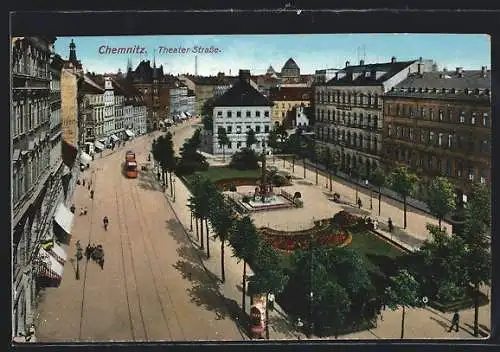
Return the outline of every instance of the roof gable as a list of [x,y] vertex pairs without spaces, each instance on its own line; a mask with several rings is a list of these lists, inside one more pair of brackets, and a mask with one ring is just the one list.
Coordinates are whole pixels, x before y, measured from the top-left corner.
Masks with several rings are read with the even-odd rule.
[[214,105],[217,106],[273,106],[274,104],[264,96],[246,81],[239,80],[229,89],[221,96],[215,100]]

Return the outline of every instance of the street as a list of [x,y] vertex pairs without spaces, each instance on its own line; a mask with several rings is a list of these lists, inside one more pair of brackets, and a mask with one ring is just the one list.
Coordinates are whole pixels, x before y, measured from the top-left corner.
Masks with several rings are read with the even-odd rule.
[[[41,298],[37,328],[38,341],[168,341],[244,339],[235,324],[226,313],[222,319],[219,310],[224,310],[223,298],[213,290],[213,280],[203,268],[182,228],[176,220],[164,196],[159,190],[151,172],[140,172],[138,179],[127,179],[121,173],[125,150],[135,150],[139,166],[147,162],[147,155],[151,147],[152,136],[144,136],[130,142],[119,150],[93,162],[91,167],[83,176],[87,182],[91,179],[95,193],[93,201],[89,198],[89,189],[80,185],[75,192],[74,202],[77,209],[87,206],[90,214],[81,216],[76,215],[72,239],[68,251],[68,258],[75,258],[75,244],[78,239],[84,249],[88,243],[102,244],[105,255],[104,270],[92,261],[87,262],[85,257],[80,263],[80,280],[76,280],[74,259],[67,262],[60,287],[46,289]],[[176,133],[174,143],[181,144],[192,132],[190,125],[180,125]],[[108,232],[103,229],[102,218],[106,215],[109,219]],[[211,310],[201,303],[207,301],[218,310]]]

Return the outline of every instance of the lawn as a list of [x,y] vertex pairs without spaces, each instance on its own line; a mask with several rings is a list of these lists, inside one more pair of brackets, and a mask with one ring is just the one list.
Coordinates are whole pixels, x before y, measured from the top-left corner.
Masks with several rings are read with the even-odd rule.
[[217,181],[225,179],[244,178],[257,178],[261,176],[261,172],[260,169],[254,170],[239,170],[233,169],[226,167],[210,167],[205,171],[201,171],[196,173],[196,174],[205,176],[213,182],[217,182]]
[[369,231],[364,231],[364,232],[353,234],[352,243],[348,246],[368,256],[371,255],[384,256],[389,258],[394,259],[406,253],[398,248],[392,245],[375,234]]

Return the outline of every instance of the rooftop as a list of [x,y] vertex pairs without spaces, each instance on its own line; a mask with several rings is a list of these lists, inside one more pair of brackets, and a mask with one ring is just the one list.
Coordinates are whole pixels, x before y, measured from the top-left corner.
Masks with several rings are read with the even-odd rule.
[[294,58],[289,58],[284,65],[282,69],[299,69],[299,67],[293,59]]
[[308,87],[283,87],[279,88],[271,88],[269,95],[270,100],[275,101],[293,101],[310,100],[312,95],[312,90]]
[[248,77],[245,78],[243,77],[237,80],[231,88],[227,90],[224,94],[215,100],[214,105],[217,106],[273,106],[273,103],[264,96],[249,83],[250,76],[248,72]]
[[394,62],[382,63],[378,63],[352,66],[346,65],[348,66],[338,72],[339,78],[335,77],[328,81],[325,85],[334,86],[355,86],[378,85],[382,84],[393,76],[412,64],[416,62],[416,60],[411,61]]

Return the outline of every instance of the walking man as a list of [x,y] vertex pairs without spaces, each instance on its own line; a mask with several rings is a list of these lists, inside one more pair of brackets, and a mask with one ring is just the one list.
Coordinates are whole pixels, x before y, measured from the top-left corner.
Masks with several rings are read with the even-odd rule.
[[86,248],[85,251],[85,255],[87,259],[87,261],[89,261],[91,257],[92,253],[92,248],[90,244],[91,243],[89,243]]
[[390,217],[388,220],[388,224],[389,232],[392,233],[393,231],[393,225],[392,220]]
[[90,197],[92,200],[94,196],[94,192],[93,188],[90,192]]
[[455,326],[455,331],[458,332],[459,330],[459,321],[460,319],[458,311],[455,311],[453,316],[452,321],[450,328],[448,332],[451,332]]

